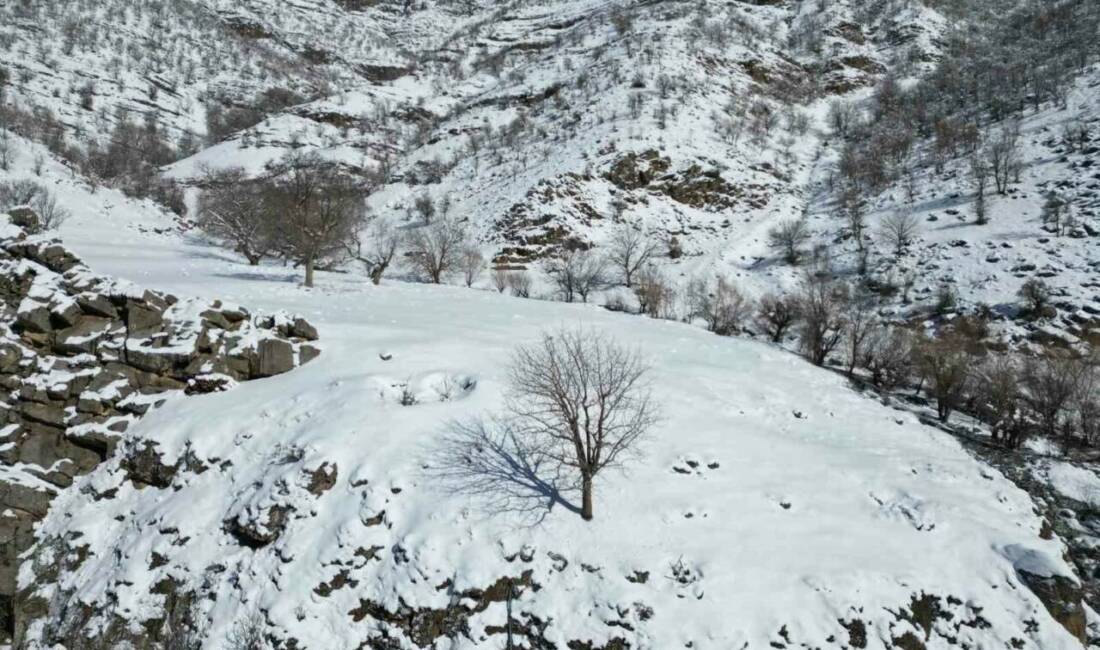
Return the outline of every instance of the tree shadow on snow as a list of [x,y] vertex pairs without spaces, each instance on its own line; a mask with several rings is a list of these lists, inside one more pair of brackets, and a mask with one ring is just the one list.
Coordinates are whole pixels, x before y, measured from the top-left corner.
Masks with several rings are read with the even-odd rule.
[[497,419],[474,419],[466,422],[452,421],[427,454],[424,471],[450,493],[470,497],[490,515],[505,514],[518,515],[526,524],[537,525],[544,521],[556,505],[580,515],[580,509],[563,496],[563,490],[572,491],[559,466],[542,451],[530,443],[507,422]]

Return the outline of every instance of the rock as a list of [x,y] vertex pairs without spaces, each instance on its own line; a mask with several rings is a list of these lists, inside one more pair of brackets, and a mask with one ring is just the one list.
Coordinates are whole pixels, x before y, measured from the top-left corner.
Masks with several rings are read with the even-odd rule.
[[276,505],[254,515],[246,512],[226,521],[225,526],[227,532],[232,535],[244,546],[255,549],[263,547],[275,541],[285,529],[288,519],[290,508],[286,506]]
[[22,228],[30,233],[36,232],[40,227],[40,220],[36,211],[28,206],[22,206],[7,210],[11,223]]
[[299,349],[299,364],[305,364],[320,356],[321,352],[316,346],[302,345]]
[[126,319],[126,323],[130,334],[132,335],[149,332],[158,328],[162,325],[163,321],[162,313],[153,309],[137,303],[131,303],[127,310]]
[[293,320],[289,328],[289,334],[292,336],[305,339],[309,341],[316,341],[318,338],[318,333],[315,327],[302,318],[298,317]]
[[1084,645],[1087,641],[1086,632],[1087,621],[1083,601],[1083,593],[1080,585],[1068,578],[1057,575],[1046,577],[1018,569],[1017,573],[1022,581],[1043,603],[1052,617]]
[[258,352],[258,364],[256,372],[256,377],[268,377],[286,372],[294,368],[294,350],[289,342],[278,339],[265,339],[260,342]]
[[118,312],[114,305],[106,298],[100,295],[91,294],[93,295],[81,295],[76,298],[77,305],[87,314],[112,319],[118,318]]

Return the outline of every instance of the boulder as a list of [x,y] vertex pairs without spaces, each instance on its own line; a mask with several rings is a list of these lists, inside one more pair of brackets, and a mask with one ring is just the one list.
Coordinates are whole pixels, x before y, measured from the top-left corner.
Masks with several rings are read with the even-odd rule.
[[285,340],[269,338],[261,340],[258,349],[258,361],[255,376],[260,377],[269,377],[289,371],[295,367],[293,346]]

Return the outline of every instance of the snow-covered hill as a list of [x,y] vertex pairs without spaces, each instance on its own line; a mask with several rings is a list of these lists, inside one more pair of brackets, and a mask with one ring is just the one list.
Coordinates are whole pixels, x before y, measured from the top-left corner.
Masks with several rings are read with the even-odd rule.
[[[201,627],[211,647],[228,648],[255,624],[281,647],[500,647],[510,622],[516,642],[531,647],[651,648],[810,647],[1078,647],[1024,581],[1072,575],[1024,492],[968,455],[952,437],[852,391],[841,379],[770,346],[711,335],[687,325],[616,315],[594,307],[525,300],[456,288],[393,284],[375,288],[359,277],[326,274],[319,290],[303,290],[279,268],[251,269],[213,249],[182,239],[131,230],[108,216],[70,219],[62,236],[96,269],[186,296],[218,297],[305,314],[319,329],[323,354],[289,375],[244,384],[227,393],[172,399],[126,432],[119,454],[63,492],[38,531],[40,543],[20,573],[21,603],[41,616],[28,620],[21,647],[36,648],[85,635],[150,648],[167,636],[183,637],[189,622]],[[442,436],[454,419],[488,414],[499,408],[509,351],[549,327],[583,324],[636,345],[651,362],[665,417],[646,442],[643,459],[598,484],[596,521],[584,523],[570,507],[576,495],[525,491],[529,476],[503,476],[502,494],[474,494],[438,478]],[[152,443],[163,466],[188,458],[165,487],[135,485],[127,454]]]

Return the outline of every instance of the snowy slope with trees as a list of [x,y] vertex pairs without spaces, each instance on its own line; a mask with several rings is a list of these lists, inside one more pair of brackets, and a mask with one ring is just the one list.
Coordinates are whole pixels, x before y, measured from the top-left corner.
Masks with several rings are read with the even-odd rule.
[[[837,0],[487,2],[480,0],[160,0],[143,3],[15,0],[0,7],[0,213],[40,222],[30,241],[56,235],[95,270],[203,304],[223,299],[261,312],[300,314],[319,329],[321,357],[284,375],[248,382],[140,375],[177,392],[143,396],[129,428],[57,462],[23,436],[24,403],[60,402],[47,435],[67,449],[89,407],[52,380],[0,377],[10,394],[0,452],[22,460],[1,472],[0,623],[18,648],[603,648],[1071,648],[1100,639],[1096,446],[1100,444],[1099,233],[1100,10],[1090,1]],[[90,360],[68,358],[70,299],[24,294],[35,265],[13,261],[3,295],[11,341],[45,350],[42,375]],[[528,406],[563,362],[575,372],[546,390],[554,397],[579,376],[626,387],[605,456],[577,431],[604,426]],[[17,320],[45,300],[55,310],[30,331]],[[252,324],[305,345],[283,317]],[[18,495],[29,486],[57,500],[26,510]],[[4,247],[26,255],[18,228],[3,227]]]
[[[689,326],[460,289],[397,284],[375,287],[362,278],[325,275],[320,289],[302,289],[276,267],[250,272],[210,248],[132,231],[113,219],[72,217],[62,232],[66,240],[96,268],[186,295],[213,295],[307,315],[320,331],[323,355],[290,375],[246,384],[220,395],[173,399],[126,432],[120,454],[65,491],[40,530],[41,543],[21,574],[21,586],[67,616],[35,620],[25,634],[36,643],[74,639],[94,629],[101,638],[151,640],[199,626],[214,647],[229,647],[257,625],[272,642],[309,647],[495,647],[503,643],[510,617],[517,644],[583,647],[718,647],[797,644],[883,647],[1001,646],[1071,648],[1078,643],[1023,583],[1023,575],[1072,575],[1061,558],[1061,542],[1047,538],[1026,494],[970,457],[951,437],[851,391],[842,381],[772,347],[712,335]],[[575,511],[577,494],[537,468],[505,467],[492,492],[446,478],[443,442],[452,423],[501,410],[512,347],[537,340],[544,328],[579,324],[634,344],[652,367],[651,382],[663,416],[645,439],[641,457],[597,483],[595,520],[585,523]],[[166,467],[188,459],[168,485],[138,487],[125,457],[150,443]]]

